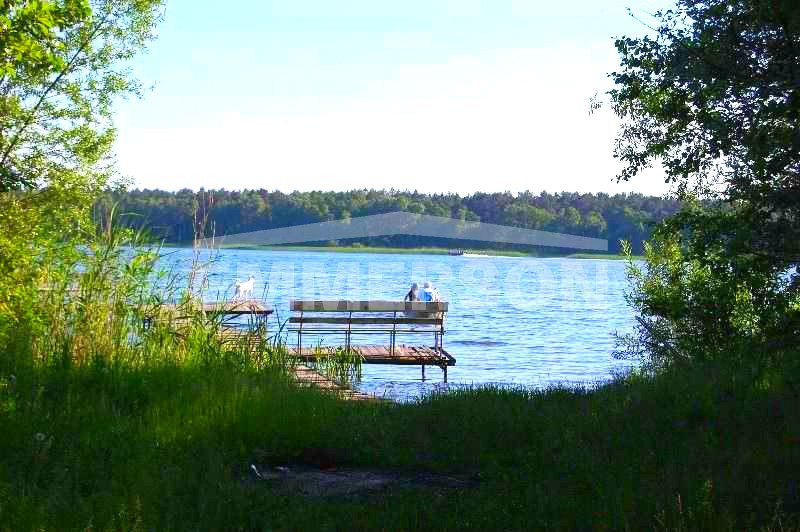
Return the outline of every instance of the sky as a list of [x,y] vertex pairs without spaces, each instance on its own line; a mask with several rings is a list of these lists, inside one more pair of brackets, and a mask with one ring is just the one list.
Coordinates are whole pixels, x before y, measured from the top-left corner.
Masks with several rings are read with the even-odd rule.
[[345,190],[367,188],[467,193],[503,191],[637,192],[660,195],[668,191],[659,168],[652,169],[629,183],[617,184],[614,178],[621,166],[612,157],[619,122],[607,107],[590,115],[590,98],[611,88],[607,74],[619,67],[613,37],[645,35],[652,12],[667,6],[665,0],[572,0],[560,2],[533,0],[246,0],[167,0],[166,15],[146,53],[137,58],[131,69],[146,88],[143,98],[120,101],[116,108],[117,140],[115,150],[119,170],[136,188],[193,189]]

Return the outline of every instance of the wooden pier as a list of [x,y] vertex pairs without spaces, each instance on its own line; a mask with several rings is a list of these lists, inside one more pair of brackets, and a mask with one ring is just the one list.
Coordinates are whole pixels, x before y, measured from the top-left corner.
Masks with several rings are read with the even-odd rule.
[[188,303],[179,305],[171,304],[166,304],[159,307],[165,312],[174,313],[181,311],[202,312],[208,314],[215,314],[235,316],[251,315],[254,316],[268,316],[274,312],[274,308],[262,301],[253,299],[237,300],[221,302],[205,302],[201,304],[196,304]]
[[[375,396],[356,391],[345,385],[341,385],[307,365],[344,349],[358,356],[362,364],[420,365],[424,380],[426,365],[442,369],[444,382],[447,382],[447,369],[457,362],[442,346],[445,329],[445,316],[449,305],[445,302],[347,301],[300,301],[290,302],[290,310],[295,314],[289,318],[290,331],[298,333],[296,347],[287,349],[295,361],[293,372],[296,383],[303,386],[313,386],[332,392],[348,400],[375,400]],[[263,321],[274,312],[273,307],[259,300],[244,300],[221,302],[188,303],[180,305],[164,305],[147,321],[168,315],[175,326],[181,323],[197,312],[233,317],[250,316]],[[243,342],[250,349],[261,349],[263,339],[250,328],[246,329],[225,325],[216,333],[224,343]],[[345,341],[343,346],[302,346],[303,336],[319,336],[342,335]],[[396,338],[401,334],[433,335],[433,346],[397,344]],[[386,334],[389,338],[389,345],[360,345],[352,341],[353,337],[365,334]]]
[[[420,365],[424,379],[426,366],[436,366],[442,370],[444,382],[447,382],[447,368],[455,365],[456,359],[443,349],[443,341],[448,303],[441,301],[339,300],[292,300],[290,306],[289,331],[296,333],[297,342],[291,352],[302,360],[310,362],[339,350],[357,354],[364,364]],[[325,338],[340,337],[344,343],[338,347],[304,346],[303,339],[310,337]],[[433,346],[397,344],[397,337],[410,335],[418,337],[431,336]],[[388,345],[361,345],[352,338],[378,335],[387,337]]]
[[[363,364],[417,365],[423,367],[423,375],[425,366],[434,366],[442,368],[446,375],[447,367],[455,366],[456,360],[444,349],[425,346],[401,345],[390,346],[378,345],[350,345],[349,350],[360,356]],[[300,352],[295,348],[289,350],[293,355],[306,362],[315,362],[320,355],[326,356],[334,352],[337,348],[321,346],[323,347],[303,347]]]

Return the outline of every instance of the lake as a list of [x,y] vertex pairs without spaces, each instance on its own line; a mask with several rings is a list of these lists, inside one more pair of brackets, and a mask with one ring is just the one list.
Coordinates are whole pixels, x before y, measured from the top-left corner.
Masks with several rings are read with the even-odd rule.
[[[234,280],[256,276],[254,295],[273,304],[277,312],[268,319],[273,332],[279,320],[287,319],[289,299],[402,299],[412,283],[430,280],[450,304],[444,346],[458,361],[448,372],[449,386],[491,384],[540,387],[555,383],[592,384],[608,380],[614,372],[629,367],[632,363],[613,359],[614,331],[629,332],[635,319],[623,296],[628,288],[624,261],[557,258],[513,258],[505,257],[354,253],[222,249],[210,265],[207,299],[232,297]],[[418,366],[364,365],[359,390],[399,399],[412,398],[444,386],[440,369],[428,367],[424,383]],[[185,274],[190,267],[192,252],[187,249],[165,250],[167,260],[178,273]],[[381,342],[374,336],[367,343],[388,343],[388,337]]]

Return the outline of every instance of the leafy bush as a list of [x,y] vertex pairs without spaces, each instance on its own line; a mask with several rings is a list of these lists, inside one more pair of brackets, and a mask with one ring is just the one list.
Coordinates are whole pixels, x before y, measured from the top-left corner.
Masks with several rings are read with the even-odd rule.
[[[619,354],[644,356],[655,367],[698,361],[722,361],[751,369],[756,376],[783,359],[787,351],[800,341],[800,277],[800,144],[797,137],[800,96],[796,67],[800,62],[800,12],[797,2],[748,0],[677,0],[671,9],[655,12],[651,34],[636,38],[622,37],[615,42],[620,56],[620,70],[611,74],[616,86],[609,94],[614,111],[622,121],[614,155],[625,165],[618,179],[629,180],[656,161],[664,169],[666,182],[674,184],[684,198],[684,210],[659,226],[645,252],[648,267],[644,270],[631,263],[631,303],[641,313],[635,333],[624,340]],[[706,200],[702,208],[696,198]]]
[[634,261],[627,243],[624,248],[628,256],[628,274],[633,287],[626,298],[639,314],[635,333],[622,337],[616,356],[642,358],[653,368],[701,362],[719,362],[750,369],[754,376],[762,375],[765,369],[780,362],[786,353],[800,343],[800,293],[797,289],[798,275],[770,257],[741,247],[740,242],[749,240],[751,214],[742,209],[705,209],[695,204],[657,227],[652,240],[645,244],[646,266],[642,267]]

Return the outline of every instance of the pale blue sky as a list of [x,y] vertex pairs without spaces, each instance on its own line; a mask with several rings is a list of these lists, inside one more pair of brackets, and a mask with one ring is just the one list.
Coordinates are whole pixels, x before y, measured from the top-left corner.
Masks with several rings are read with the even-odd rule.
[[666,189],[656,170],[626,186],[611,182],[617,167],[611,156],[617,121],[608,110],[589,116],[589,97],[610,87],[606,74],[616,66],[613,36],[643,34],[647,28],[626,14],[628,6],[641,18],[668,4],[666,0],[575,0],[564,2],[521,0],[338,1],[308,0],[256,1],[168,0],[165,19],[147,54],[139,58],[133,68],[148,89],[143,99],[119,102],[117,155],[121,172],[141,188],[263,188],[285,190],[376,188],[416,189],[427,192],[522,191],[637,191],[662,194]]

